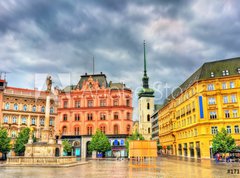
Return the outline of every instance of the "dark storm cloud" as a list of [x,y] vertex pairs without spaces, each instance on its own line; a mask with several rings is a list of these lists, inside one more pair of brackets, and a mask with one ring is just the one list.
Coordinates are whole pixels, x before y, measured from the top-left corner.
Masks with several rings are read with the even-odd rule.
[[[15,1],[0,1],[0,70],[9,72],[9,85],[24,87],[32,87],[33,83],[30,79],[34,78],[34,73],[77,73],[76,78],[72,79],[73,84],[78,81],[78,76],[87,72],[92,72],[92,58],[95,57],[96,72],[102,71],[108,75],[108,81],[124,82],[134,90],[141,85],[141,81],[143,65],[143,40],[146,40],[146,45],[148,64],[148,74],[150,78],[150,85],[154,87],[167,83],[171,87],[175,87],[180,84],[205,62],[212,60],[238,56],[239,52],[240,19],[239,2],[229,0],[221,1],[214,0],[210,2],[206,0],[191,1],[187,0],[139,0],[131,1],[123,0],[119,1],[115,0],[80,1],[76,0],[69,1],[65,0],[56,1],[42,0],[27,0]],[[29,80],[23,84],[19,79],[19,72]],[[162,102],[164,97],[157,101]],[[157,96],[161,95],[156,91]]]

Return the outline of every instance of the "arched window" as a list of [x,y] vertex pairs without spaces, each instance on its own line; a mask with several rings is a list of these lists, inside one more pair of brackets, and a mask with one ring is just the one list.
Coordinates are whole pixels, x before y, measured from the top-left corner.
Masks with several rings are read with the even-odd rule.
[[100,113],[100,120],[106,120],[106,114],[104,113]]
[[43,106],[42,105],[41,112],[45,112],[45,107]]
[[4,123],[8,123],[8,117],[6,115],[4,118]]
[[118,134],[119,132],[119,130],[118,125],[114,125],[114,134]]
[[18,110],[18,104],[15,103],[14,106],[14,110]]
[[93,127],[92,126],[88,126],[87,129],[87,135],[92,135],[93,131]]
[[53,118],[50,118],[49,125],[52,126],[53,126]]
[[32,112],[36,112],[36,107],[35,104],[32,108]]
[[13,130],[11,133],[11,137],[14,138],[16,138],[16,130]]
[[24,105],[23,107],[23,111],[27,111],[27,105]]
[[66,117],[68,117],[67,114],[63,114],[63,121],[67,121],[68,118]]
[[43,126],[44,126],[44,118],[41,118],[40,121],[40,125]]
[[36,124],[36,119],[34,118],[31,119],[31,124],[34,125]]
[[17,123],[17,119],[16,116],[13,116],[12,119],[12,123]]
[[147,109],[150,109],[150,103],[147,103]]
[[62,130],[62,134],[65,135],[67,134],[67,127],[65,126],[63,126]]
[[147,118],[148,123],[150,120],[150,115],[148,113]]
[[104,133],[105,135],[106,131],[106,127],[103,125],[100,126],[100,131]]
[[52,106],[50,109],[50,113],[54,113],[54,108]]
[[10,109],[10,104],[8,103],[5,104],[5,109],[8,110]]
[[75,135],[79,135],[80,133],[80,128],[78,126],[74,128]]
[[26,118],[24,117],[22,117],[22,124],[26,124]]

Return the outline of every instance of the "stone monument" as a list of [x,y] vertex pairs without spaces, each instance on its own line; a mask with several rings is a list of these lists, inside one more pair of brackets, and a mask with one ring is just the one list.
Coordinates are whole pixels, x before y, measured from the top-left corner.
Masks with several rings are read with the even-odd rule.
[[17,156],[8,158],[7,164],[13,165],[16,164],[27,164],[27,165],[31,164],[36,165],[34,164],[41,165],[50,165],[69,164],[76,163],[76,157],[70,156],[71,157],[65,156],[61,157],[61,156],[63,152],[63,146],[60,144],[56,143],[56,140],[54,139],[54,135],[51,131],[49,127],[50,115],[50,107],[51,93],[51,89],[52,83],[51,76],[48,76],[46,80],[47,89],[46,92],[45,123],[44,128],[41,133],[41,138],[39,142],[33,142],[32,138],[33,134],[33,129],[31,128],[29,139],[27,145],[26,143],[25,153],[24,157],[19,157]]

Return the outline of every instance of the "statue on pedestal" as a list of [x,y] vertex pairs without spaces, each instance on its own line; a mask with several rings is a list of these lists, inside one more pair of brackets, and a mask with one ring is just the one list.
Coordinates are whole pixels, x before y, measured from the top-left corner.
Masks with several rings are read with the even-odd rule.
[[49,76],[46,78],[47,92],[51,92],[52,82],[51,76]]

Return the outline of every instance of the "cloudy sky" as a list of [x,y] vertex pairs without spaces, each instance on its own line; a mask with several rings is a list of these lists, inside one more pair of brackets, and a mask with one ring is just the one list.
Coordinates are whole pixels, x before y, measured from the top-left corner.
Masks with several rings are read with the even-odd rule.
[[[165,86],[174,87],[179,85],[205,62],[239,56],[240,36],[240,1],[234,0],[167,0],[135,0],[130,1],[122,0],[57,0],[53,1],[45,0],[0,0],[0,71],[7,72],[8,85],[27,88],[34,88],[37,79],[50,72],[63,86],[70,83],[75,84],[83,73],[92,73],[92,57],[95,56],[95,73],[103,72],[107,75],[108,81],[123,82],[135,91],[141,86],[141,78],[143,74],[143,40],[146,40],[148,71],[151,87],[156,88],[156,103],[161,103],[165,97],[161,95],[161,91]],[[137,97],[135,93],[134,106],[136,106]]]

